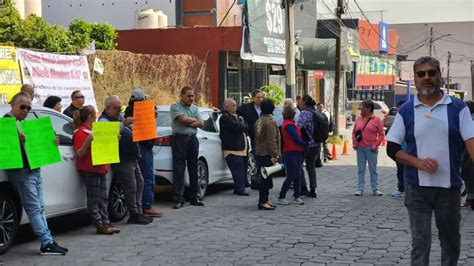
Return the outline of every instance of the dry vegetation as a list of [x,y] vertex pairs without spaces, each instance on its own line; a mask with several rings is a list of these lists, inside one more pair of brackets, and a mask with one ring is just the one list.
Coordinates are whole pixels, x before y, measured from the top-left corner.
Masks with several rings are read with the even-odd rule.
[[99,51],[94,55],[88,57],[91,74],[95,56],[101,59],[104,66],[104,75],[93,74],[93,86],[97,103],[98,109],[102,110],[104,101],[107,96],[114,94],[119,96],[126,105],[133,89],[131,88],[137,87],[141,88],[155,100],[156,104],[168,105],[176,101],[179,97],[179,91],[182,86],[188,84],[195,88],[197,99],[197,104],[201,106],[208,106],[210,102],[210,86],[207,62],[204,62],[192,55],[160,55],[138,54],[122,51]]

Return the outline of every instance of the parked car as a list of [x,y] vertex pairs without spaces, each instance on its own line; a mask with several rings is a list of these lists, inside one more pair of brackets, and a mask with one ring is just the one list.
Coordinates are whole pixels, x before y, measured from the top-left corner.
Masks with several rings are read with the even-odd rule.
[[387,134],[391,127],[398,112],[398,108],[396,107],[391,107],[389,111],[384,122],[385,133]]
[[[199,148],[197,168],[198,168],[198,179],[199,187],[198,194],[200,198],[204,197],[206,193],[208,185],[223,181],[232,180],[232,176],[230,171],[223,156],[219,131],[219,124],[220,114],[209,108],[199,108],[200,113],[204,123],[204,128],[198,129],[197,136],[199,143]],[[156,181],[157,185],[168,185],[173,184],[173,171],[171,141],[173,137],[171,126],[170,106],[157,106],[158,113],[157,120],[157,136],[153,150],[154,158],[154,165]],[[256,165],[254,156],[250,153],[249,157],[247,171],[249,181],[251,176],[256,174]],[[185,170],[185,184],[189,187],[189,179],[188,172]]]
[[[50,117],[55,131],[58,136],[60,141],[59,148],[61,156],[61,162],[47,166],[41,167],[41,174],[43,181],[43,186],[45,210],[46,217],[49,218],[85,210],[87,206],[86,193],[85,186],[76,169],[72,137],[73,132],[72,123],[72,119],[62,114],[51,109],[38,106],[33,106],[26,119],[31,119],[43,117]],[[19,225],[25,224],[29,222],[21,204],[18,194],[8,180],[5,172],[0,169],[0,254],[5,254],[14,241]],[[124,199],[124,194],[121,188],[109,172],[108,178],[109,192],[109,218],[114,221],[122,220],[126,216],[127,212]],[[10,105],[0,104],[0,115],[1,117],[11,109]]]
[[[374,103],[374,114],[381,119],[382,123],[385,120],[389,110],[389,108],[384,102],[380,101],[373,101]],[[355,120],[360,113],[360,106],[362,102],[363,101],[349,101],[350,111],[351,111],[352,121],[356,121]]]

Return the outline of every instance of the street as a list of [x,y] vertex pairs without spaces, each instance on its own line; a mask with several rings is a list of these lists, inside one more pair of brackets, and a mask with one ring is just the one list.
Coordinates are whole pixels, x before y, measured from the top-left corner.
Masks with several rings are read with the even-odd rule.
[[[0,265],[53,265],[57,264],[80,265],[156,265],[161,264],[198,265],[211,264],[215,265],[232,264],[244,265],[265,264],[296,265],[373,265],[409,265],[410,243],[408,216],[402,199],[388,196],[396,186],[396,166],[386,155],[384,146],[379,152],[379,178],[380,188],[384,195],[380,197],[371,195],[367,171],[365,196],[357,197],[352,194],[356,189],[356,167],[355,152],[351,150],[349,156],[339,156],[339,160],[317,169],[318,180],[317,199],[304,198],[305,204],[301,206],[296,205],[280,206],[274,211],[257,211],[258,192],[252,189],[250,197],[233,196],[231,183],[219,184],[211,188],[205,200],[206,207],[192,207],[187,204],[181,210],[172,210],[171,192],[158,194],[156,207],[165,210],[165,215],[146,226],[128,225],[123,221],[117,224],[122,229],[122,233],[112,236],[96,235],[94,227],[88,224],[87,214],[83,213],[57,219],[50,223],[53,234],[58,242],[71,250],[66,256],[38,256],[39,244],[32,236],[29,225],[22,227],[20,235],[16,245],[5,255],[0,258]],[[462,249],[459,265],[474,265],[474,218],[474,211],[462,208]],[[440,248],[433,219],[433,242],[431,256],[432,265],[440,265]],[[270,192],[271,202],[276,202],[283,178],[274,179],[274,187]],[[292,199],[291,190],[286,198]]]

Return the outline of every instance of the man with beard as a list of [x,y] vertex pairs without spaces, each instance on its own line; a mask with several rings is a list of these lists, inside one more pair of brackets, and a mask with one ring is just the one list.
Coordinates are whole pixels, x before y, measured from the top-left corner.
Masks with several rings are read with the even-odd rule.
[[[440,89],[441,81],[440,64],[437,59],[430,57],[421,57],[414,62],[415,83],[418,95],[401,107],[396,117],[387,137],[388,142],[387,153],[391,158],[405,165],[405,205],[408,210],[412,240],[411,265],[429,265],[429,260],[431,245],[431,230],[432,214],[434,210],[436,223],[438,229],[441,248],[441,265],[456,265],[460,254],[460,222],[461,218],[460,207],[462,179],[460,174],[461,156],[465,146],[471,158],[474,158],[474,125],[471,119],[470,111],[464,102],[446,94]],[[407,146],[405,151],[400,147],[405,141]]]

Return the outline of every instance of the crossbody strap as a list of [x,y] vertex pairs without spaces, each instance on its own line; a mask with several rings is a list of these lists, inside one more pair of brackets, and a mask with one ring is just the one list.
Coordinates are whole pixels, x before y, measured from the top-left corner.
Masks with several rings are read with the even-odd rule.
[[363,131],[372,118],[373,117],[369,117],[368,121],[367,121],[361,131]]

